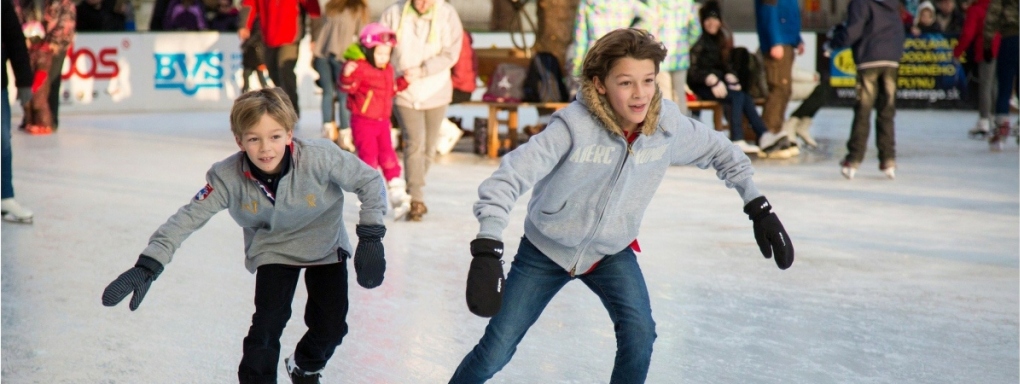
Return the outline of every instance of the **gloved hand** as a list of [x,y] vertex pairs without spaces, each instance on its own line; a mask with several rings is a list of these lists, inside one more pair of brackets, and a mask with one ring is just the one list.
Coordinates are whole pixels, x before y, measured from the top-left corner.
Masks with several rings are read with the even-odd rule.
[[505,280],[502,267],[503,244],[501,241],[483,238],[479,238],[472,241],[470,247],[473,258],[471,263],[467,280],[466,298],[468,307],[471,312],[481,317],[491,317],[498,313],[501,307],[503,290]]
[[20,105],[24,106],[30,103],[33,95],[32,87],[17,87],[17,99]]
[[385,236],[386,228],[382,225],[357,225],[356,229],[356,233],[359,238],[359,242],[355,251],[354,260],[354,265],[357,276],[357,280],[358,284],[365,288],[372,289],[382,284],[386,267],[386,263],[384,257],[384,249],[381,239]]
[[774,255],[777,266],[784,270],[790,267],[794,260],[794,248],[792,242],[776,214],[771,213],[771,205],[763,195],[745,205],[744,211],[754,223],[753,226],[755,239],[761,251],[765,258],[770,258]]
[[151,284],[161,273],[164,267],[160,262],[150,257],[141,254],[134,267],[123,273],[107,286],[102,297],[103,305],[109,307],[115,306],[131,293],[134,293],[129,305],[129,309],[133,311],[137,309],[144,298]]
[[705,84],[710,87],[714,97],[718,99],[722,99],[726,97],[727,93],[726,86],[716,75],[711,74],[706,77]]

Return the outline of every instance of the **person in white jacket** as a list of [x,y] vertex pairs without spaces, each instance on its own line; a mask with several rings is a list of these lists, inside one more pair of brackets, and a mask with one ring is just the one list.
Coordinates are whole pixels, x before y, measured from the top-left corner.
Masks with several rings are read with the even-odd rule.
[[385,10],[381,16],[380,23],[397,32],[397,44],[393,53],[393,60],[398,76],[404,76],[409,82],[409,87],[397,95],[395,102],[398,117],[405,136],[405,173],[409,193],[412,199],[410,211],[407,215],[408,221],[420,221],[427,210],[424,201],[423,188],[425,184],[425,175],[436,154],[441,124],[452,98],[451,69],[459,57],[463,35],[462,23],[454,7],[442,0],[399,0]]

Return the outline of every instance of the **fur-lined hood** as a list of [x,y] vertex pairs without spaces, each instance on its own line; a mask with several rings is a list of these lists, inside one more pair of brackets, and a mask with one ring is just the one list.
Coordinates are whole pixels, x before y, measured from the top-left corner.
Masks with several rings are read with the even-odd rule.
[[[619,123],[619,119],[604,95],[599,94],[591,79],[582,79],[580,89],[577,98],[596,118],[602,125],[607,130],[622,137],[624,136],[622,128]],[[642,128],[641,134],[652,136],[658,128],[662,103],[662,94],[657,84],[655,93],[650,102],[648,112]]]

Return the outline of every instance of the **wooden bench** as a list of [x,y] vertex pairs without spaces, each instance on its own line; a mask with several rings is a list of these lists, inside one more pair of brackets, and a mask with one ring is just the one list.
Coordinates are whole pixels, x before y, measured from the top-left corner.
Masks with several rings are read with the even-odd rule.
[[[715,130],[720,131],[727,131],[730,129],[729,122],[724,122],[724,105],[718,101],[712,100],[690,100],[687,102],[689,111],[711,110],[713,113],[713,125]],[[749,124],[744,124],[745,130],[745,137],[754,138],[756,136],[750,128]],[[755,98],[755,105],[759,106],[763,106],[765,102],[765,98]]]
[[[506,125],[508,129],[508,137],[510,141],[510,145],[508,149],[514,149],[518,144],[518,117],[520,108],[537,108],[540,110],[555,111],[566,107],[570,103],[562,102],[534,102],[512,103],[470,101],[458,104],[456,105],[470,106],[486,106],[488,109],[487,132],[487,157],[492,158],[498,158],[501,145],[499,138],[499,126],[501,122]],[[498,114],[505,111],[508,115],[506,119],[498,119]]]

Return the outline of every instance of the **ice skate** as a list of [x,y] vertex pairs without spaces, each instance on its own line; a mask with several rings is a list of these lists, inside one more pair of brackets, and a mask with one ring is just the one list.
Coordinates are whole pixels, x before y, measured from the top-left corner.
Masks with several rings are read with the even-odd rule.
[[407,215],[407,221],[422,221],[423,215],[427,213],[427,208],[423,202],[416,201],[412,201],[410,206],[410,210]]
[[390,207],[394,220],[399,220],[406,216],[411,211],[411,199],[406,190],[406,184],[404,180],[398,177],[388,182],[387,189]]
[[804,117],[799,119],[795,127],[794,128],[796,136],[800,138],[808,148],[817,148],[818,144],[815,139],[811,136],[810,131],[813,121],[812,117]]
[[857,169],[857,165],[845,160],[840,163],[841,169],[841,173],[846,179],[851,180],[854,178]]
[[994,152],[1002,151],[1004,148],[1005,142],[1011,134],[1011,128],[1010,124],[1008,120],[1004,120],[997,126],[995,131],[993,135],[989,140],[990,150]]
[[883,161],[880,167],[880,171],[885,174],[887,178],[891,179],[895,179],[895,174],[896,166],[895,161],[891,160]]
[[323,124],[322,131],[322,137],[330,140],[336,142],[339,134],[337,126],[334,122],[328,122]]
[[984,140],[989,135],[990,131],[990,120],[986,118],[980,118],[974,126],[975,127],[968,131],[968,136],[972,139],[980,140]]
[[788,137],[781,132],[778,134],[770,132],[764,132],[759,139],[759,147],[762,151],[759,157],[770,159],[787,159],[799,155],[799,149],[792,145]]
[[755,145],[747,143],[745,140],[737,140],[732,143],[740,148],[745,154],[752,154],[757,155],[761,151],[759,147]]
[[294,355],[285,358],[285,364],[287,371],[292,383],[297,384],[320,384],[321,371],[312,372],[306,371],[297,366],[294,360]]
[[353,143],[353,136],[351,128],[343,128],[338,131],[338,136],[336,140],[335,140],[340,147],[345,150],[353,153],[356,151],[355,147]]
[[9,222],[18,223],[29,224],[33,223],[33,212],[23,207],[13,198],[8,198],[0,200],[0,210],[2,214],[2,219]]

